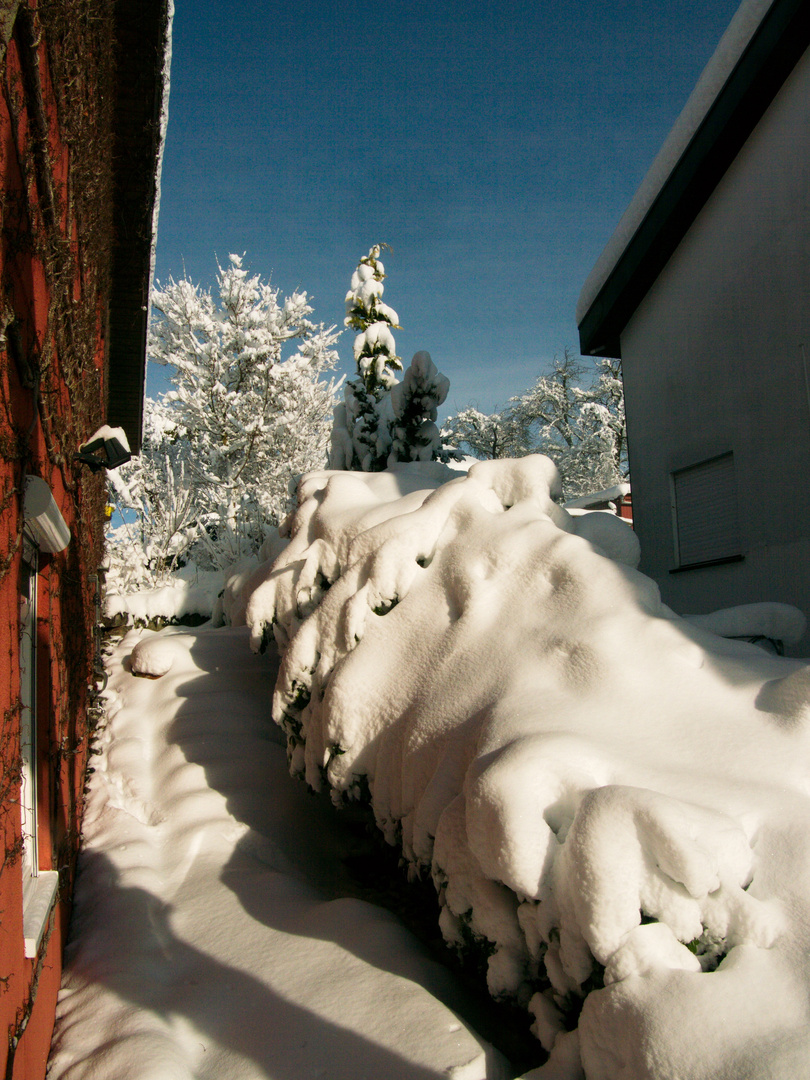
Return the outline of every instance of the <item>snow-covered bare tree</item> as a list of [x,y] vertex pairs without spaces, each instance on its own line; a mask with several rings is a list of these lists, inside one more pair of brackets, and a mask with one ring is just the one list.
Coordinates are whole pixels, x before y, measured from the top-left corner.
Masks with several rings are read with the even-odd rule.
[[416,353],[401,383],[397,382],[396,372],[403,370],[401,360],[394,352],[395,342],[391,330],[399,326],[397,313],[382,301],[384,268],[379,256],[383,245],[375,245],[361,259],[351,279],[351,287],[346,296],[346,326],[358,331],[354,344],[358,376],[345,385],[343,402],[335,410],[330,459],[330,468],[364,471],[380,471],[398,461],[432,460],[441,454],[441,438],[436,423],[438,406],[445,400],[450,382],[439,373],[427,352]]
[[[157,288],[153,296],[154,318],[150,333],[149,358],[168,367],[172,388],[147,409],[155,430],[146,438],[139,462],[120,474],[129,496],[119,488],[119,499],[137,514],[145,551],[150,544],[166,549],[161,562],[149,557],[152,568],[189,559],[214,568],[226,565],[260,547],[267,527],[276,523],[289,509],[289,482],[300,473],[325,466],[336,386],[322,377],[337,361],[335,330],[309,320],[312,309],[303,291],[282,299],[278,290],[242,268],[242,256],[231,255],[226,268],[218,267],[217,298],[185,278]],[[179,518],[164,522],[164,507]]]
[[447,419],[440,434],[446,444],[456,447],[461,451],[479,459],[496,459],[522,456],[529,452],[525,446],[525,434],[508,410],[486,414],[473,407],[469,407]]
[[561,358],[555,358],[550,373],[540,376],[526,392],[511,398],[505,410],[488,415],[469,408],[448,420],[443,433],[446,440],[481,458],[518,457],[533,453],[542,453],[552,458],[560,469],[565,497],[571,498],[615,485],[628,477],[624,408],[620,361],[600,358],[590,369],[585,361],[566,351]]
[[109,531],[108,547],[111,563],[111,575],[119,592],[130,592],[163,583],[179,565],[183,564],[199,533],[196,493],[187,462],[187,445],[175,437],[174,424],[163,402],[147,398],[145,402],[143,440],[140,454],[107,475],[111,496],[118,513],[116,526]]
[[626,437],[620,362],[616,360],[597,360],[591,381],[586,381],[588,371],[583,361],[566,351],[562,358],[555,358],[551,372],[538,378],[527,392],[510,399],[510,411],[524,433],[529,451],[544,453],[555,461],[561,474],[565,496],[570,498],[612,486],[627,478]]

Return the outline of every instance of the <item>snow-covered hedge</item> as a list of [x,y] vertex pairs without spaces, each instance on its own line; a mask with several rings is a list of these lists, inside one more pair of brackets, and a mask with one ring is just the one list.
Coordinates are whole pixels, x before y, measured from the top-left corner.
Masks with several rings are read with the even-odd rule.
[[265,526],[266,538],[256,555],[246,556],[222,570],[201,570],[193,562],[181,567],[165,578],[164,583],[151,588],[124,589],[117,574],[109,579],[104,599],[103,614],[106,622],[140,626],[175,624],[211,620],[213,625],[245,625],[243,592],[250,592],[266,575],[273,561],[286,544],[274,526]]
[[206,620],[210,618],[225,583],[225,571],[202,571],[191,563],[166,578],[164,582],[151,588],[122,589],[117,574],[109,581],[104,599],[103,614],[106,622],[142,625],[176,623],[192,617]]
[[242,595],[255,649],[272,636],[284,654],[272,708],[287,737],[291,768],[316,789],[328,785],[336,802],[369,797],[377,823],[418,874],[431,874],[438,890],[443,936],[461,949],[480,947],[488,954],[489,991],[524,1004],[551,1059],[535,1076],[599,1080],[803,1076],[810,1058],[810,757],[810,667],[723,639],[678,617],[661,603],[656,585],[633,568],[639,558],[634,533],[617,518],[603,514],[569,515],[559,504],[559,479],[549,459],[536,457],[477,463],[462,477],[436,464],[408,465],[380,474],[321,472],[302,478],[288,545],[273,565],[259,569]]

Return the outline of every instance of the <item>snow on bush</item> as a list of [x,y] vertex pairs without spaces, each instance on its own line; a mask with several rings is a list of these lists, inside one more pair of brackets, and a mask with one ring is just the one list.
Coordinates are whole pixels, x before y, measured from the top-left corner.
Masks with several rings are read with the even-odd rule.
[[214,626],[245,626],[245,601],[243,593],[251,590],[264,579],[273,561],[288,543],[274,526],[265,526],[266,537],[257,554],[240,559],[224,570],[201,570],[192,562],[175,571],[164,585],[128,589],[122,586],[119,574],[113,576],[112,586],[107,588],[103,608],[104,616],[108,621],[139,625],[189,622],[189,616],[211,621]]
[[150,587],[146,579],[140,589],[123,585],[118,574],[114,573],[108,582],[103,605],[103,616],[108,622],[142,626],[157,623],[178,623],[191,618],[208,620],[217,606],[217,601],[227,581],[225,571],[201,571],[193,563],[182,567],[160,585]]
[[440,433],[436,423],[438,406],[443,403],[449,390],[449,380],[438,371],[427,351],[419,351],[414,356],[401,382],[391,388],[391,402],[394,419],[392,429],[392,448],[388,464],[393,465],[399,461],[429,461],[438,458],[441,447]]
[[140,640],[133,649],[130,657],[129,670],[133,675],[151,678],[159,678],[168,673],[178,658],[184,658],[182,649],[178,649],[170,636],[148,636]]
[[810,1061],[810,931],[809,667],[697,628],[662,605],[656,585],[633,568],[638,554],[626,524],[606,514],[570,516],[559,504],[559,476],[549,459],[532,456],[516,460],[478,462],[463,476],[435,464],[403,466],[382,474],[319,472],[302,479],[288,546],[244,598],[254,649],[272,634],[284,653],[272,708],[287,737],[290,768],[317,790],[328,785],[335,801],[369,798],[378,825],[417,874],[431,874],[438,890],[443,936],[459,949],[485,952],[490,992],[525,1005],[551,1062],[532,1075],[610,1080],[795,1077]]

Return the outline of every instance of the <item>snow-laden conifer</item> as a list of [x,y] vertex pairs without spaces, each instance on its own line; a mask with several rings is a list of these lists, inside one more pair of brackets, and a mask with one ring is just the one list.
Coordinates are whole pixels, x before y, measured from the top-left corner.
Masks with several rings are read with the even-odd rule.
[[399,461],[428,461],[438,458],[441,442],[440,432],[436,424],[438,406],[443,403],[449,390],[449,380],[438,371],[428,352],[420,351],[415,354],[402,382],[395,385],[391,391],[391,402],[393,414],[392,443],[388,464]]
[[399,328],[397,312],[382,301],[384,268],[379,256],[383,245],[375,245],[361,259],[351,279],[351,287],[346,296],[346,326],[358,332],[353,346],[358,375],[345,386],[343,403],[335,409],[330,458],[330,468],[363,471],[380,471],[398,461],[429,460],[439,457],[441,445],[439,430],[436,426],[437,408],[445,400],[450,382],[438,372],[427,352],[416,352],[401,384],[395,374],[402,369],[401,359],[396,354],[392,328]]
[[383,264],[379,257],[382,245],[375,245],[360,260],[351,280],[351,287],[345,297],[346,311],[345,326],[358,331],[354,344],[354,355],[360,376],[369,394],[375,394],[391,388],[396,380],[396,373],[402,370],[401,358],[395,354],[395,341],[390,329],[399,327],[398,314],[381,300],[385,273]]
[[391,330],[399,326],[397,313],[382,301],[384,270],[380,255],[382,245],[374,245],[360,261],[352,276],[350,289],[345,296],[346,312],[345,325],[357,332],[354,343],[354,355],[358,373],[356,378],[347,382],[344,389],[344,401],[335,411],[329,464],[331,468],[378,472],[385,467],[391,443],[390,432],[390,389],[396,380],[396,373],[402,369],[401,359],[395,354],[395,341]]

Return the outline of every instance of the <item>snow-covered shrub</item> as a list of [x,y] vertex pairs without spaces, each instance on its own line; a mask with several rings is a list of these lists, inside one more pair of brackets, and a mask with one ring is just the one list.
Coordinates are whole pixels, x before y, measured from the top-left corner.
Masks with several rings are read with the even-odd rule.
[[214,570],[201,570],[193,564],[187,564],[165,578],[161,584],[144,583],[140,588],[122,588],[114,575],[108,582],[103,607],[104,618],[109,622],[158,628],[168,624],[183,624],[196,625],[209,620],[216,608],[225,583],[225,572]]
[[794,1077],[810,1058],[807,1026],[810,871],[809,668],[714,635],[679,618],[661,603],[656,585],[633,568],[638,556],[627,525],[610,515],[570,515],[559,505],[560,478],[549,459],[532,456],[516,460],[478,462],[462,477],[435,463],[402,465],[382,474],[323,472],[302,478],[286,550],[244,599],[254,648],[271,634],[284,652],[272,710],[287,735],[290,767],[316,789],[328,786],[336,802],[367,796],[379,827],[418,874],[431,874],[438,889],[443,936],[461,949],[481,948],[491,992],[525,1005],[559,1075],[697,1080],[732,1074],[758,1079]]

